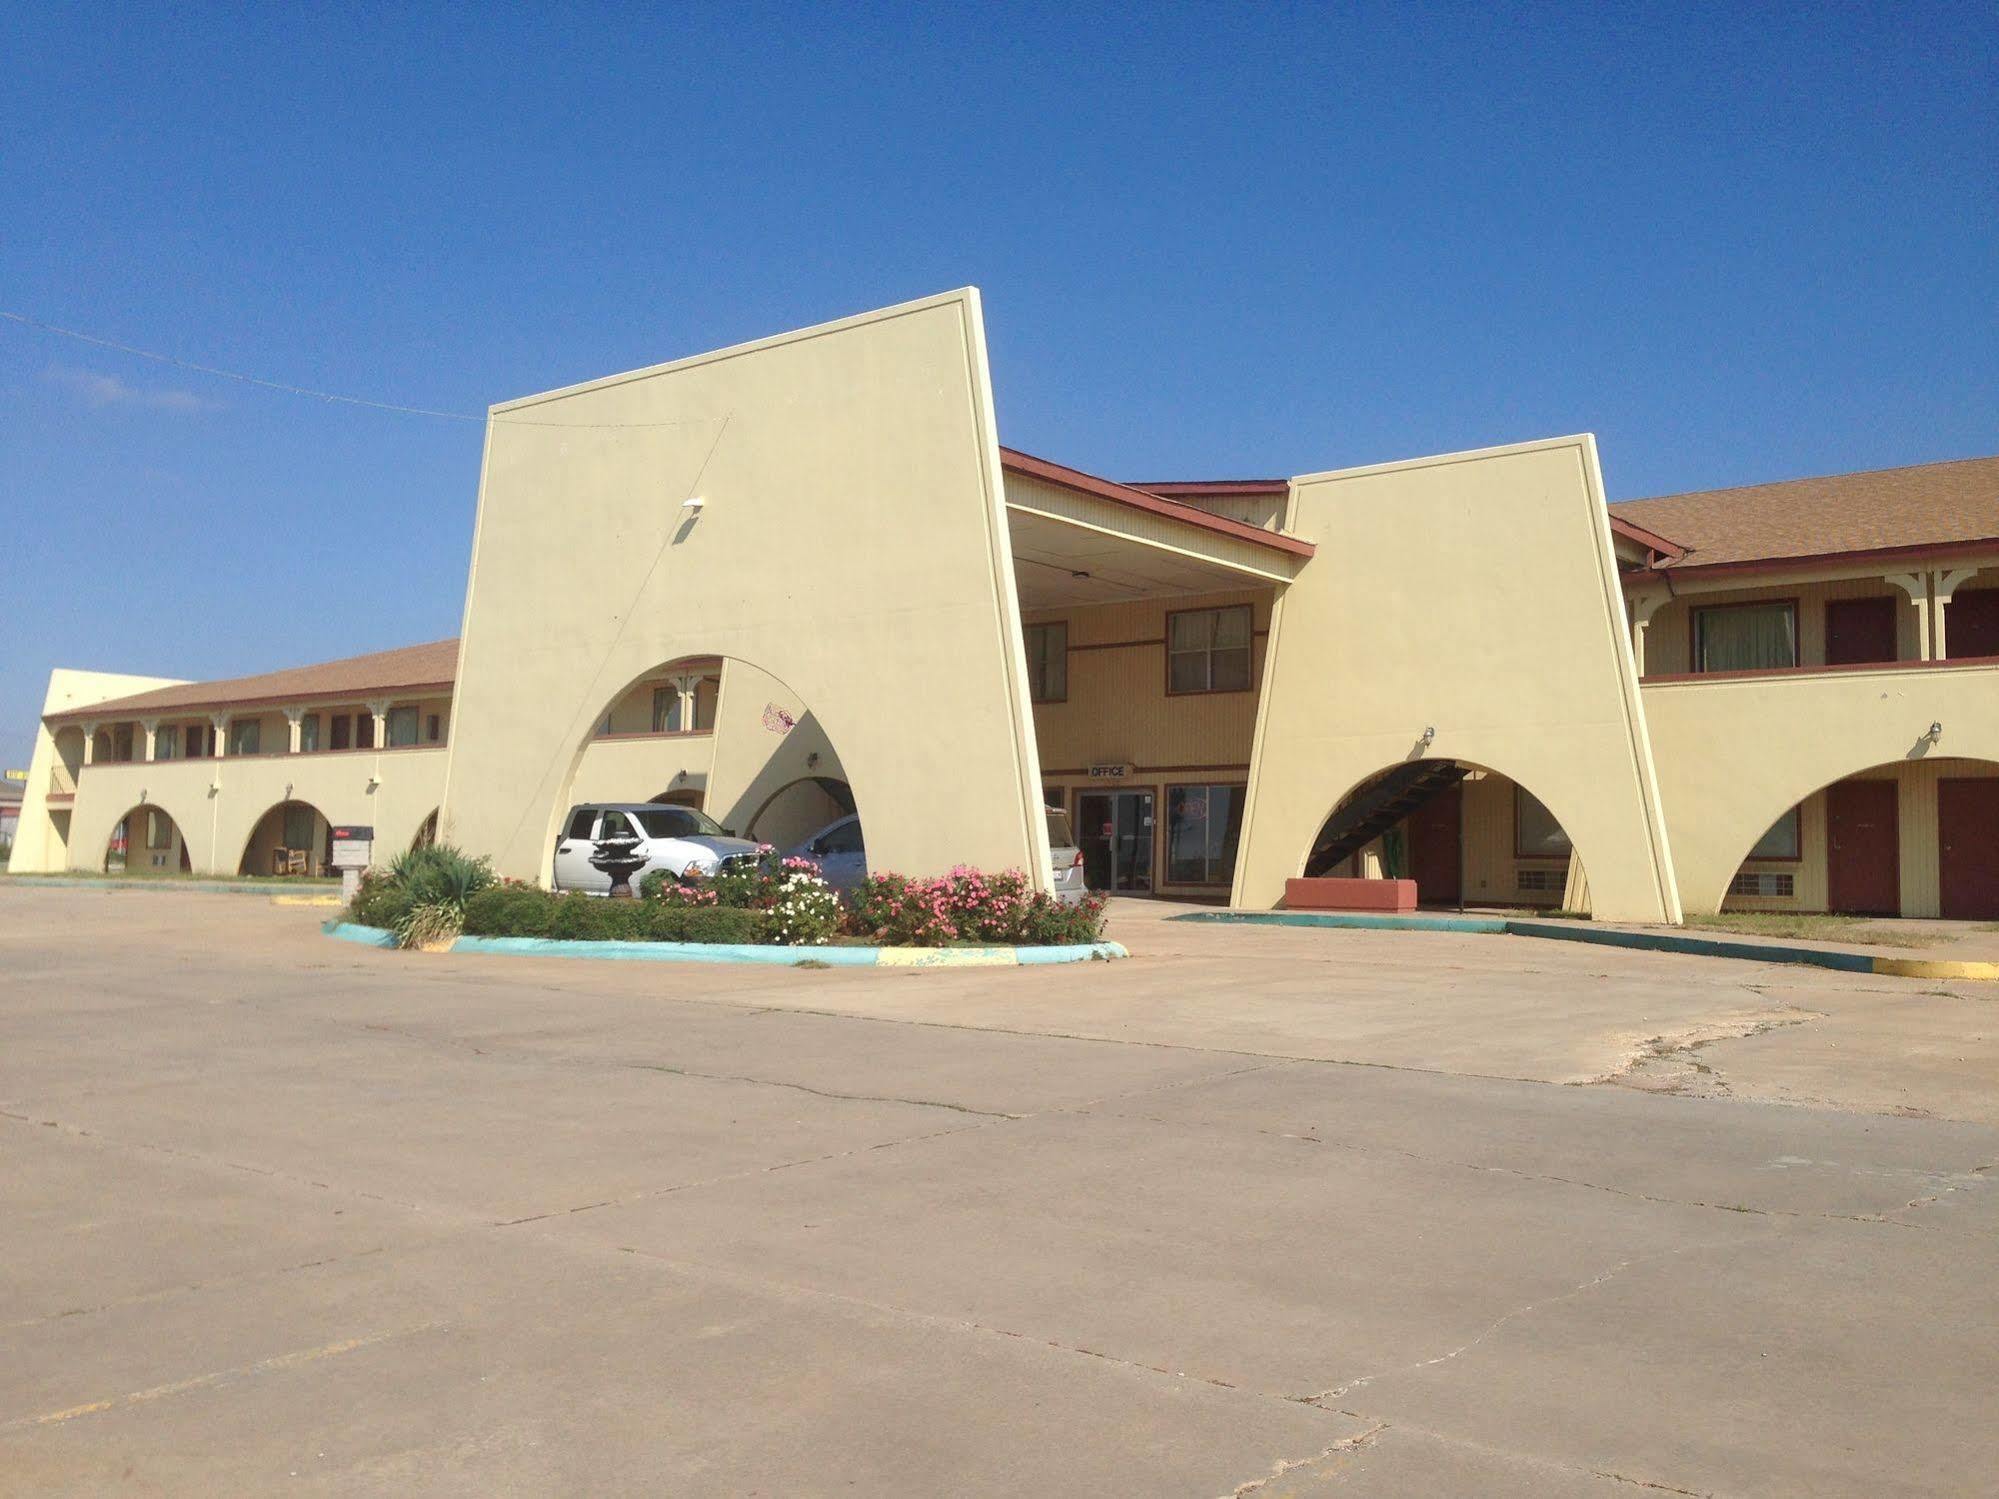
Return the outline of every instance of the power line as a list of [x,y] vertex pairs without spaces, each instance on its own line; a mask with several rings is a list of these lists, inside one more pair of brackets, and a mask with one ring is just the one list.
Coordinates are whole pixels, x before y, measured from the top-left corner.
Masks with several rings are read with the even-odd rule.
[[[488,422],[488,415],[416,407],[328,392],[204,364],[51,323],[16,312],[0,309],[1,318],[33,329],[181,369],[311,399],[395,413],[482,424]],[[725,423],[728,414],[715,416],[630,422],[546,421],[508,415],[491,417],[495,425],[580,429],[645,429]]]
[[485,416],[383,402],[304,387],[203,364],[50,323],[0,308],[0,318],[45,332],[189,371],[323,401],[397,413],[468,422],[484,422]]

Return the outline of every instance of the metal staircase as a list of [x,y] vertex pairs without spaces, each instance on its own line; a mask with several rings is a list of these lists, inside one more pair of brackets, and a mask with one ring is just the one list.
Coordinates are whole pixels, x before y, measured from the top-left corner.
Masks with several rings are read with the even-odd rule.
[[1400,765],[1361,790],[1331,816],[1307,859],[1304,872],[1309,877],[1319,877],[1467,776],[1468,769],[1452,761],[1424,760]]

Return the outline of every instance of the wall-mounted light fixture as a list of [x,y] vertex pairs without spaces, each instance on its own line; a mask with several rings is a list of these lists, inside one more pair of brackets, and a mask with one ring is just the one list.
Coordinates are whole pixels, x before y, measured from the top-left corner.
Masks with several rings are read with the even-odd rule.
[[1944,728],[1940,721],[1933,721],[1929,728],[1925,737],[1933,743],[1939,741]]
[[1426,726],[1422,733],[1420,741],[1425,746],[1431,745],[1435,739],[1437,730],[1434,726]]
[[681,507],[684,510],[697,513],[703,510],[705,506],[705,498],[700,495],[693,495],[683,501]]

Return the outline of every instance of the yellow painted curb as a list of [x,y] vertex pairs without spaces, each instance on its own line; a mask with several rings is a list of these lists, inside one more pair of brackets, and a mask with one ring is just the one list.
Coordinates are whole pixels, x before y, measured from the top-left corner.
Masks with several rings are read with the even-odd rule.
[[1016,966],[1019,960],[1012,948],[930,948],[884,947],[878,950],[877,966],[907,967],[911,968]]
[[338,896],[295,896],[279,895],[270,898],[272,904],[284,906],[325,907],[338,907],[343,904]]
[[1874,971],[1879,974],[1920,978],[1999,981],[1999,962],[1967,960],[1931,960],[1878,957],[1874,959]]

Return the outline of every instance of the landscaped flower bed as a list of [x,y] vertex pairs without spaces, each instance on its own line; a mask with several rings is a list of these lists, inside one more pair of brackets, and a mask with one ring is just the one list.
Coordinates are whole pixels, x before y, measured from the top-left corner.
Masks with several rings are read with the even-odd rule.
[[990,874],[962,867],[934,879],[874,874],[843,902],[809,859],[783,858],[766,846],[755,860],[729,865],[714,878],[672,877],[654,870],[641,879],[637,899],[617,900],[577,893],[557,894],[514,881],[496,881],[487,863],[442,846],[405,853],[388,871],[369,873],[345,917],[350,923],[391,932],[402,946],[435,946],[462,935],[588,941],[794,946],[869,944],[890,947],[1016,946],[1055,947],[1094,944],[1101,936],[1105,909],[1097,896],[1068,907],[1031,885],[1019,870]]

